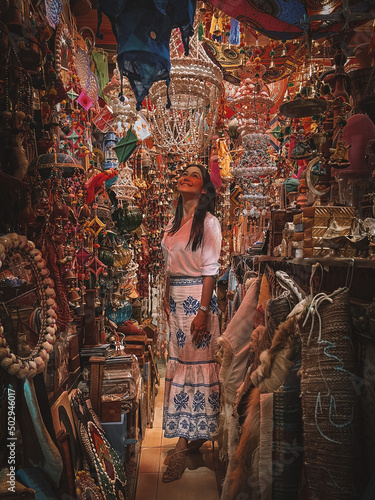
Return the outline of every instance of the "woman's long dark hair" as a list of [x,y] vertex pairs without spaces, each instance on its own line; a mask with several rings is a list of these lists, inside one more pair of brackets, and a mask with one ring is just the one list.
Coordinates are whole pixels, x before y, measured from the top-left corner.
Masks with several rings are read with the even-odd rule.
[[[203,189],[206,193],[202,193],[194,214],[189,240],[187,244],[187,248],[191,244],[192,251],[197,250],[202,244],[204,228],[204,222],[207,211],[214,215],[215,207],[216,191],[207,169],[203,165],[192,163],[187,165],[184,171],[188,168],[194,166],[199,168],[201,172],[203,180]],[[183,205],[182,196],[180,195],[178,199],[178,202],[172,226],[168,233],[173,235],[178,231],[181,225],[181,221],[183,216]]]

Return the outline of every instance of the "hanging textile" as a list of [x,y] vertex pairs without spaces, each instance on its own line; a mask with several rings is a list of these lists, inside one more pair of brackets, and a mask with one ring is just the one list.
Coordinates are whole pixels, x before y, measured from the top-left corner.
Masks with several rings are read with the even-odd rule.
[[109,80],[108,63],[108,54],[100,50],[94,50],[91,55],[91,57],[95,64],[95,76],[97,77],[99,84],[99,96],[103,98],[107,103],[108,101],[107,97],[103,95],[103,89],[107,84]]
[[164,80],[169,86],[170,59],[169,45],[172,29],[179,28],[184,49],[186,56],[189,52],[189,39],[193,32],[193,23],[196,4],[196,0],[123,0],[119,1],[111,0],[98,0],[98,23],[97,36],[102,38],[99,32],[103,12],[110,19],[112,30],[117,42],[117,62],[122,80],[123,74],[128,78],[135,95],[137,103],[137,110],[141,109],[142,102],[154,82]]
[[231,18],[231,27],[229,39],[229,44],[235,45],[239,45],[240,43],[240,37],[239,22],[235,19]]
[[[210,0],[210,4],[246,25],[267,36],[282,40],[294,39],[307,34],[315,39],[340,32],[349,26],[353,27],[364,23],[370,19],[369,17],[354,21],[350,17],[350,13],[357,14],[366,14],[375,10],[374,2],[370,0],[353,0],[349,2],[349,10],[333,19],[317,19],[308,23],[308,16],[336,14],[343,5],[342,0],[327,0],[323,2],[308,0],[304,2],[297,0],[268,0],[264,3],[257,0]],[[349,13],[348,21],[346,26],[346,17]]]

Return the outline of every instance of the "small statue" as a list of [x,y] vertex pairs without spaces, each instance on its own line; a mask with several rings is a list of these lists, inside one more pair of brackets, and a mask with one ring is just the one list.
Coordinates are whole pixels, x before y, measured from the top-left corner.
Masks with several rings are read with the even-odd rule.
[[342,169],[348,167],[350,164],[348,157],[348,151],[351,145],[347,146],[344,140],[340,138],[337,143],[336,149],[330,151],[334,151],[329,160],[327,164],[334,166],[334,168]]
[[293,150],[290,156],[291,159],[296,159],[296,160],[309,158],[311,156],[312,152],[310,146],[307,142],[303,141],[298,141]]

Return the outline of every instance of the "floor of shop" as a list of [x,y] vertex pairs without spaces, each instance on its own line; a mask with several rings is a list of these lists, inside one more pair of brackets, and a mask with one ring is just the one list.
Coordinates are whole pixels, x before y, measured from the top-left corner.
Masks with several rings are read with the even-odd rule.
[[192,500],[204,498],[206,500],[219,500],[221,492],[220,484],[223,478],[223,467],[219,460],[217,443],[208,442],[203,445],[200,453],[189,455],[184,473],[180,479],[171,483],[162,483],[162,477],[178,438],[168,439],[164,438],[162,428],[162,417],[165,379],[163,378],[156,398],[153,428],[147,428],[142,445],[136,495],[136,500],[178,500]]

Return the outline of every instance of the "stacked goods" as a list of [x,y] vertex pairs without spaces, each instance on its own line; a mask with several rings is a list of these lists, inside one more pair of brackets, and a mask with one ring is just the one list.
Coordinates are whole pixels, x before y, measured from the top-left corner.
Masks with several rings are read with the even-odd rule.
[[[303,257],[307,258],[328,256],[330,253],[330,248],[324,245],[323,237],[331,221],[334,220],[340,229],[340,235],[345,236],[350,235],[352,222],[355,215],[355,211],[354,207],[314,206],[316,207],[307,207],[303,208],[303,215],[302,220],[304,233],[303,253]],[[356,252],[346,243],[341,250],[341,255],[345,257],[352,257]]]

